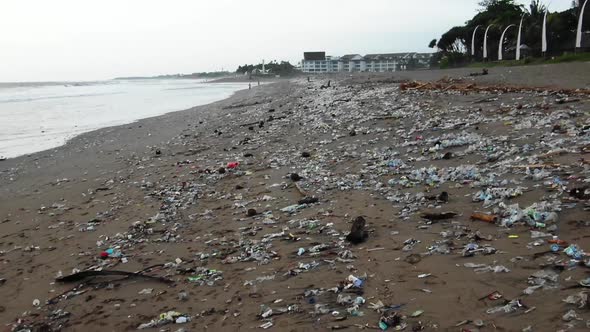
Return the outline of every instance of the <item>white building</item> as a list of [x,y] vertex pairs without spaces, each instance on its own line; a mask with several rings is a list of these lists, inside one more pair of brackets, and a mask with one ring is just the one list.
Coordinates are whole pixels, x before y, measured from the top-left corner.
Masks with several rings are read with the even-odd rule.
[[301,64],[301,68],[303,72],[314,73],[337,72],[338,68],[339,58],[337,57],[326,56],[324,52],[304,52],[304,59]]
[[340,57],[326,56],[324,52],[304,52],[304,58],[301,63],[301,70],[306,73],[354,72],[392,72],[402,70],[412,69],[429,68],[430,64],[431,53],[400,53],[378,54],[370,54],[363,56],[359,54],[350,54]]

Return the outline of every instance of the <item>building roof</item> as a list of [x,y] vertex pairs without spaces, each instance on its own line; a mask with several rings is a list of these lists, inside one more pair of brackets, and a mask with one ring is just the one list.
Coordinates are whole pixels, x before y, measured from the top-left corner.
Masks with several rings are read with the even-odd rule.
[[363,58],[368,61],[389,60],[397,60],[409,58],[413,57],[416,53],[412,52],[406,52],[402,53],[395,53],[373,54],[368,54]]
[[325,56],[325,52],[304,52],[304,60],[325,60],[326,54]]
[[365,60],[373,61],[374,60],[379,60],[398,59],[403,57],[403,56],[407,54],[408,53],[390,53],[386,54],[368,54],[364,56]]
[[403,60],[407,60],[413,58],[423,59],[432,57],[432,53],[418,53],[414,52],[392,53],[373,54],[369,54],[362,56],[359,54],[347,54],[340,57],[326,57],[325,52],[304,52],[304,60],[337,60],[341,62],[358,61],[364,60],[365,61],[381,61],[394,60],[398,61]]
[[405,60],[413,58],[424,59],[432,57],[432,53],[424,53],[408,52],[403,53],[395,53],[373,54],[367,54],[364,58],[365,61],[373,61],[394,60]]
[[340,61],[345,61],[358,60],[362,60],[362,56],[359,54],[349,54],[342,56],[340,59]]

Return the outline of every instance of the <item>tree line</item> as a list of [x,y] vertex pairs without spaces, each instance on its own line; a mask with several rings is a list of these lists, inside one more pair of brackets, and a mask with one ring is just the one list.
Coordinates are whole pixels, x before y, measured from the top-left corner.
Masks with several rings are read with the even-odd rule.
[[[295,67],[289,63],[291,62],[285,61],[278,62],[275,60],[264,64],[265,70],[267,70],[268,74],[284,76],[289,76],[295,73]],[[263,67],[262,63],[256,65],[246,64],[242,66],[238,66],[236,73],[241,74],[251,74],[256,75],[256,71],[261,71]]]
[[[518,28],[521,18],[523,18],[521,44],[526,45],[525,49],[528,56],[541,56],[541,40],[544,15],[548,7],[539,0],[532,0],[529,6],[517,5],[514,0],[484,0],[479,3],[481,8],[477,14],[463,25],[454,27],[446,32],[438,39],[432,40],[427,46],[438,49],[433,61],[446,65],[461,65],[471,60],[471,48],[473,33],[477,26],[481,27],[475,35],[475,60],[481,59],[483,54],[484,31],[488,26],[492,25],[488,32],[488,59],[496,61],[499,43],[503,42],[503,49],[508,57],[513,59],[515,53]],[[560,12],[549,12],[547,16],[547,55],[560,55],[568,51],[574,51],[578,19],[583,1],[573,1],[570,9]],[[511,24],[517,26],[506,34],[504,40],[499,41],[503,30]],[[587,30],[590,25],[590,14],[585,14],[583,25]]]

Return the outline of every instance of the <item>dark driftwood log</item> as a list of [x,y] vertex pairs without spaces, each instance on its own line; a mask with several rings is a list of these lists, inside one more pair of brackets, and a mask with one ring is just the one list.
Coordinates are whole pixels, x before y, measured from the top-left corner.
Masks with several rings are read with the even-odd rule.
[[133,277],[148,279],[166,283],[172,283],[173,281],[165,278],[146,275],[141,273],[122,271],[110,270],[96,271],[90,270],[83,271],[70,275],[57,278],[56,279],[57,282],[69,283],[72,282],[77,282],[90,277],[101,276],[125,276],[130,278]]
[[458,214],[454,212],[443,212],[441,213],[423,213],[421,216],[422,218],[430,220],[440,220],[449,219],[454,217]]
[[[164,266],[166,264],[156,264],[134,273],[132,272],[118,271],[114,271],[118,273],[123,272],[125,277],[114,281],[120,281],[125,280],[132,277],[144,277],[150,279],[154,278],[161,282],[168,283],[173,283],[173,281],[171,280],[159,277],[153,277],[142,274],[155,268]],[[90,282],[82,282],[58,295],[55,296],[47,301],[48,304],[53,304],[57,303],[59,298],[71,292],[90,285],[96,284],[96,282],[88,281]],[[64,282],[72,282],[77,280],[73,280],[74,276],[78,277],[78,273],[64,277],[56,278],[57,281]],[[99,271],[88,271],[83,271],[81,276],[82,280],[87,277],[90,277],[87,272],[99,272]],[[101,273],[106,271],[100,271]],[[120,273],[115,275],[121,275]]]

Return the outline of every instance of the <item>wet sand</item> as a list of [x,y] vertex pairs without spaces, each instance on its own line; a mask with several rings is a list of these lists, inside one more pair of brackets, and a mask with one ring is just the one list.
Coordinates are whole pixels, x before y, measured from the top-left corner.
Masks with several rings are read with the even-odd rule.
[[[540,201],[572,203],[566,191],[588,179],[588,166],[581,162],[580,146],[588,143],[588,133],[578,134],[588,122],[589,101],[587,95],[574,103],[556,104],[557,95],[532,93],[477,94],[448,91],[400,91],[398,81],[413,79],[424,81],[450,77],[484,84],[505,84],[588,89],[588,63],[490,69],[490,76],[466,77],[470,69],[379,74],[335,75],[279,81],[236,93],[233,97],[213,104],[81,135],[63,147],[0,162],[0,259],[2,263],[0,293],[6,302],[0,305],[0,320],[8,331],[15,325],[69,331],[130,331],[171,309],[192,317],[188,324],[168,324],[150,330],[233,331],[257,329],[268,320],[259,318],[262,304],[274,309],[271,331],[327,330],[337,326],[351,330],[376,328],[381,314],[367,306],[380,301],[407,316],[422,309],[420,317],[406,319],[408,331],[421,326],[426,330],[477,330],[473,323],[455,327],[462,320],[483,320],[482,330],[518,331],[531,325],[533,331],[554,331],[574,324],[570,331],[585,330],[590,312],[561,301],[582,289],[561,290],[590,275],[584,266],[559,273],[558,287],[523,295],[529,275],[566,258],[565,254],[534,257],[534,253],[548,250],[548,244],[533,246],[529,226],[520,223],[508,228],[469,219],[473,211],[493,212],[471,197],[482,188],[465,179],[439,183],[388,184],[423,167],[448,168],[471,164],[486,174],[497,173],[499,178],[517,180],[508,187],[527,187],[523,195],[505,201],[523,208]],[[54,277],[88,269],[139,271],[153,265],[169,263],[150,272],[174,280],[173,286],[144,279],[117,280],[97,278],[49,304],[45,302],[79,285],[56,283]],[[590,227],[584,200],[559,212],[559,238],[590,251]],[[338,294],[328,291],[310,298],[304,291],[335,288],[350,275],[366,276],[362,290],[347,294],[367,299],[352,315],[337,300]],[[528,159],[558,149],[567,150],[543,162],[560,164],[541,180],[525,178],[525,169],[512,167],[529,164]],[[476,231],[491,241],[478,241],[498,249],[494,255],[462,257],[461,252]],[[367,219],[368,241],[354,246],[344,240],[354,217]],[[428,152],[442,135],[480,137],[470,144]],[[209,286],[188,279],[199,266],[222,271],[222,279]],[[485,311],[517,298],[533,311],[489,314]],[[510,273],[476,273],[464,263],[506,266]],[[303,199],[305,193],[320,200],[292,214],[280,210]],[[457,211],[453,219],[428,222],[420,216],[423,212]],[[127,264],[118,257],[101,259],[100,253],[108,248],[120,249]],[[449,202],[428,201],[420,197],[448,191]],[[530,128],[522,124],[533,118],[553,117],[549,123]],[[562,315],[574,308],[582,320],[562,321]],[[490,148],[504,153],[499,160],[487,162]],[[219,174],[218,169],[239,160],[239,168]],[[566,183],[564,188],[544,184],[557,176]],[[408,168],[396,169],[387,162],[400,158]],[[421,242],[404,252],[404,241],[412,238]],[[451,250],[447,255],[431,251],[443,243]],[[493,301],[485,297],[495,290],[504,297]],[[295,172],[304,178],[295,184],[288,176]],[[330,308],[327,314],[317,313],[319,304]],[[451,159],[439,159],[439,154],[454,152]],[[418,263],[407,258],[410,254],[421,256]],[[322,244],[326,247],[315,253],[309,249]],[[247,209],[256,209],[256,216],[248,216]],[[553,131],[558,122],[566,131]],[[182,291],[188,294],[186,301],[178,298]],[[320,88],[331,79],[331,89]],[[138,294],[145,289],[153,289],[150,294]],[[299,247],[307,251],[298,256]]]

